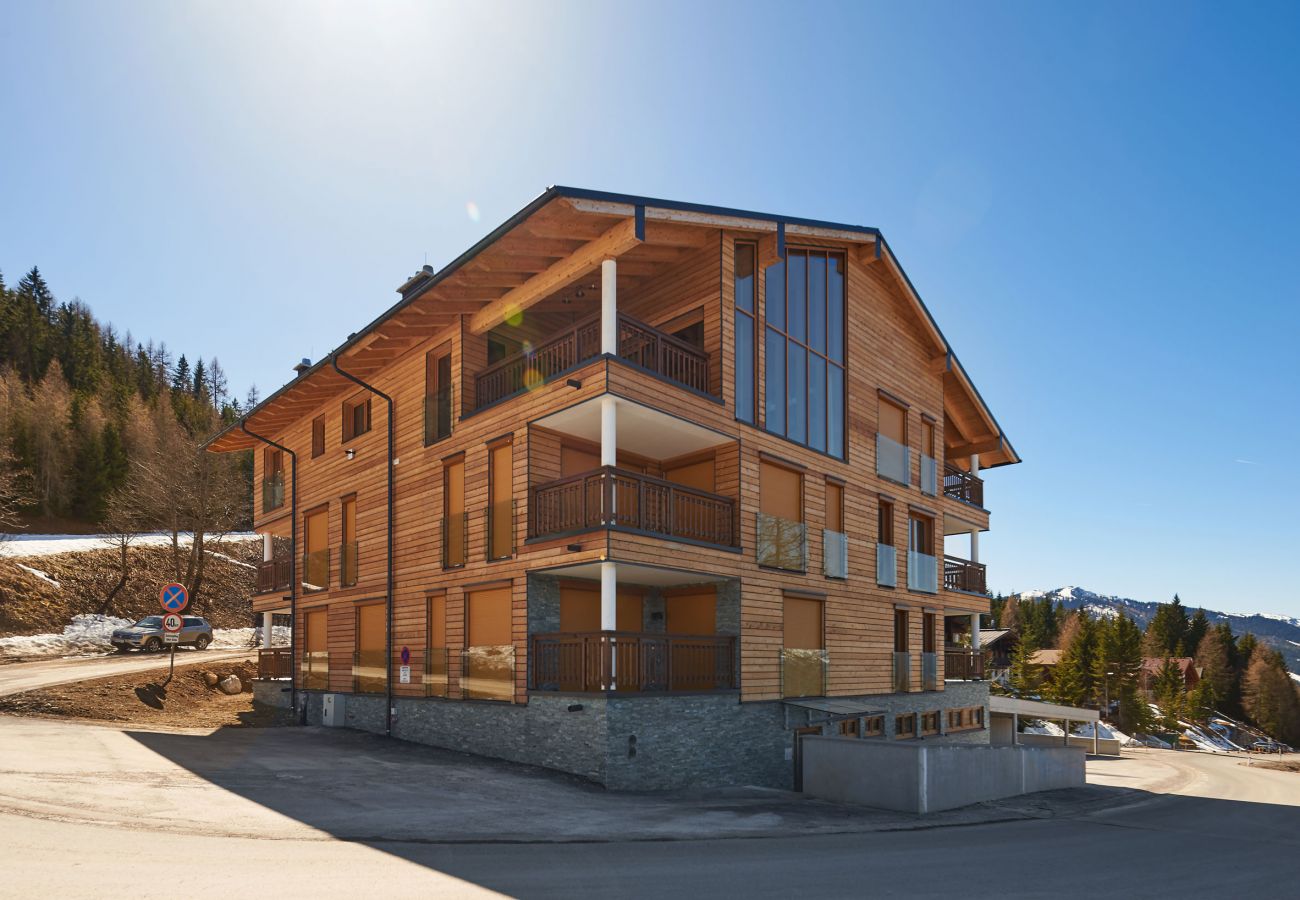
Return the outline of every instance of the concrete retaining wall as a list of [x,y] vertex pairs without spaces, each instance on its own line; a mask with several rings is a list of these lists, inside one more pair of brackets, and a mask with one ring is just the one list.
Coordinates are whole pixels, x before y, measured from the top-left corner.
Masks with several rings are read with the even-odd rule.
[[290,685],[287,680],[259,680],[253,680],[252,685],[255,704],[260,704],[285,709],[289,709],[291,705],[291,696]]
[[[1016,736],[1016,743],[1023,746],[1032,747],[1062,747],[1064,743],[1062,737],[1042,734],[1021,733]],[[1115,739],[1099,739],[1097,743],[1099,753],[1106,755],[1119,755],[1120,751],[1119,741]],[[1071,735],[1069,739],[1069,746],[1083,749],[1088,753],[1093,753],[1093,738]]]
[[1003,747],[916,742],[898,743],[831,737],[807,737],[802,744],[804,793],[824,799],[916,813],[938,811],[1038,791],[1084,786],[1085,780],[1085,753],[1073,747]]

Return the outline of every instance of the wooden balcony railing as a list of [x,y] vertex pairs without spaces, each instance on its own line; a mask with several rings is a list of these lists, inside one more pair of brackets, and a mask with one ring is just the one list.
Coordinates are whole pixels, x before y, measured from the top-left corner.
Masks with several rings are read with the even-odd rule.
[[944,677],[948,680],[964,680],[968,681],[983,680],[985,671],[984,656],[982,652],[963,649],[944,649]]
[[256,574],[256,592],[260,594],[278,591],[287,591],[290,587],[292,579],[292,558],[285,556],[258,563]]
[[721,635],[682,635],[611,631],[603,632],[540,634],[532,637],[530,688],[541,691],[584,692],[699,692],[737,689],[736,637]]
[[944,589],[982,595],[986,594],[986,568],[984,564],[974,562],[951,556],[944,556]]
[[983,481],[979,476],[973,475],[958,468],[950,463],[945,462],[944,469],[943,492],[945,497],[958,500],[984,509],[984,500]]
[[617,467],[605,467],[533,487],[529,503],[530,537],[547,537],[597,528],[612,527],[724,546],[736,546],[735,500]]
[[260,649],[258,653],[258,679],[286,679],[291,677],[292,671],[292,656],[290,648],[286,647],[279,648]]
[[[475,376],[475,408],[479,409],[535,386],[554,376],[600,355],[600,318],[596,316],[586,319],[535,347],[508,357],[490,366]],[[625,315],[618,315],[619,357],[668,379],[705,393],[709,392],[709,357],[705,351]]]

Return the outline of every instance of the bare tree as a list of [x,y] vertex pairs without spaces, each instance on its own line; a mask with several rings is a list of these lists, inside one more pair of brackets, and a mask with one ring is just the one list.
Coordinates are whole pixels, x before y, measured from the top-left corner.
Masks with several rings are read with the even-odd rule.
[[109,615],[117,596],[126,585],[130,572],[130,548],[140,536],[145,518],[138,496],[127,487],[114,493],[107,502],[104,522],[105,526],[104,543],[118,553],[118,580],[106,595],[96,612]]

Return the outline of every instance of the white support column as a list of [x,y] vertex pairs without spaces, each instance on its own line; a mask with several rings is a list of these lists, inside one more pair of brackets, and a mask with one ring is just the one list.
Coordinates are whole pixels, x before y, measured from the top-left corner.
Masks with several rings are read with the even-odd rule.
[[600,458],[602,466],[615,466],[617,459],[617,410],[615,397],[607,394],[601,397],[601,425]]
[[262,615],[262,647],[268,649],[272,646],[273,616],[273,612],[264,612]]
[[976,563],[980,562],[979,555],[979,530],[973,527],[969,533],[970,539],[970,561]]
[[615,259],[607,259],[602,262],[601,272],[602,276],[601,289],[601,354],[618,355],[618,346],[617,302],[616,293],[616,273],[617,265]]
[[979,613],[971,613],[971,647],[972,651],[979,651],[981,648],[981,625],[980,621],[981,617]]
[[[617,575],[615,562],[605,560],[600,567],[600,604],[601,630],[605,632],[615,631],[617,626]],[[617,655],[613,643],[615,639],[610,635],[605,651],[609,654],[609,683],[605,685],[605,690],[615,690],[617,683],[617,673],[616,669]]]
[[273,538],[271,534],[268,533],[263,535],[263,561],[271,561],[273,558]]

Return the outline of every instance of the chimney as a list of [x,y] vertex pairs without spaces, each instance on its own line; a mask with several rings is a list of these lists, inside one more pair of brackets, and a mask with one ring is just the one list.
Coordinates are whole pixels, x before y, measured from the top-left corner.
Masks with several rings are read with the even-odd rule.
[[311,360],[307,358],[302,358],[299,363],[293,367],[297,377],[301,377],[312,365]]
[[430,265],[426,263],[422,268],[422,273],[430,275],[434,274],[434,268]]

